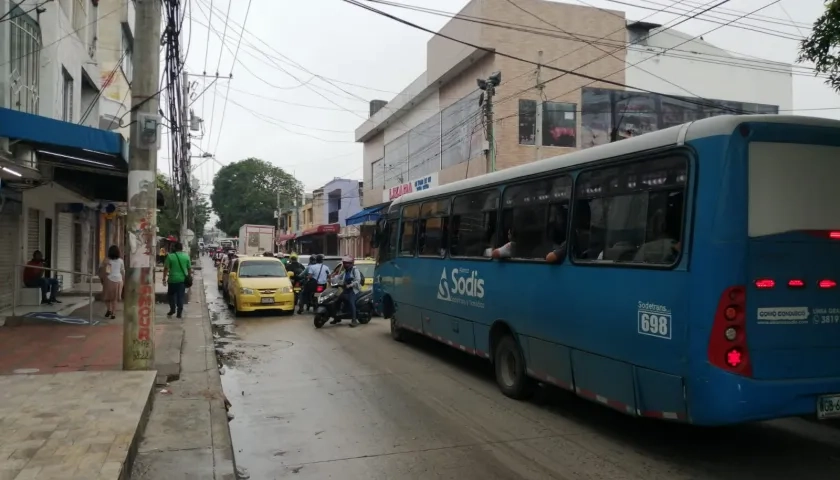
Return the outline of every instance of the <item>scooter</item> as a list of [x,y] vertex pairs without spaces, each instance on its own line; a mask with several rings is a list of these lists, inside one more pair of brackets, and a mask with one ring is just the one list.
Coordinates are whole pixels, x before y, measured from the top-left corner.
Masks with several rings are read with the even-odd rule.
[[294,304],[296,308],[299,303],[299,299],[302,289],[302,282],[297,275],[294,274],[294,272],[288,271],[287,274],[292,284],[292,288],[294,293]]
[[[332,279],[329,287],[317,295],[317,306],[315,310],[314,324],[315,328],[321,328],[331,317],[338,321],[352,318],[352,314],[347,309],[345,303],[341,299],[341,295],[345,287],[340,284],[339,279]],[[356,299],[356,305],[357,319],[360,324],[366,324],[370,322],[374,308],[373,307],[373,300],[372,291],[366,291],[359,294]]]

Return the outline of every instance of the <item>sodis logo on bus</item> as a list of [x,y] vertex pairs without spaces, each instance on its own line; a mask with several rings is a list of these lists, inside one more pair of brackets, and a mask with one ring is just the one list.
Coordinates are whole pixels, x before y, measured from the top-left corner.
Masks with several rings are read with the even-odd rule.
[[452,302],[470,306],[483,308],[484,304],[481,300],[484,296],[484,281],[477,271],[466,268],[454,268],[449,276],[445,267],[442,272],[438,288],[437,297],[440,300]]

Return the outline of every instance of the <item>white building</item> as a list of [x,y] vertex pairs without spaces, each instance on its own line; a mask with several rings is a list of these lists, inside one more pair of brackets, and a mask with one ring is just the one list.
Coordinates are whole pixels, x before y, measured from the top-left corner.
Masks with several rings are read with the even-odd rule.
[[52,268],[85,274],[53,273],[67,291],[80,282],[88,282],[109,244],[122,244],[121,203],[126,200],[127,145],[124,136],[101,129],[104,112],[119,113],[120,108],[110,108],[107,102],[118,94],[108,93],[116,85],[124,86],[119,92],[123,114],[130,99],[125,72],[130,72],[130,48],[125,48],[122,32],[133,32],[134,4],[132,0],[22,0],[0,0],[0,166],[0,244],[5,245],[0,251],[0,312],[9,307],[15,294],[11,285],[21,284],[19,265],[26,262],[35,250],[41,250]]

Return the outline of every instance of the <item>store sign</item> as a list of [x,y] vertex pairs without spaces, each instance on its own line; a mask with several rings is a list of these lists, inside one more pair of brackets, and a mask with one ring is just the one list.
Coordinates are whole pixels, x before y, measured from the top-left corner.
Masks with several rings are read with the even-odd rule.
[[438,186],[438,172],[433,173],[403,184],[392,187],[383,191],[383,202],[390,202],[404,195]]

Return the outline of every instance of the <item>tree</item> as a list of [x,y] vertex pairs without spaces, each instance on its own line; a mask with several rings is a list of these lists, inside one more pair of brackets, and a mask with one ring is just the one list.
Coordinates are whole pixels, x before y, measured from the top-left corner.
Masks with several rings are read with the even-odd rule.
[[294,198],[301,198],[302,184],[281,168],[257,158],[249,158],[223,166],[213,179],[213,191],[210,197],[213,209],[220,219],[215,226],[229,235],[236,236],[241,226],[245,224],[272,225],[276,223],[274,214],[277,209],[278,191],[281,207],[291,206]]
[[826,12],[815,21],[811,35],[802,41],[798,58],[798,62],[813,62],[817,73],[827,74],[828,78],[825,82],[840,94],[840,0],[826,0]]
[[[157,188],[163,194],[165,201],[165,206],[158,211],[157,223],[159,235],[165,237],[169,235],[180,237],[181,223],[179,213],[179,205],[174,188],[167,177],[159,173],[157,177]],[[207,200],[197,189],[193,189],[191,205],[189,216],[191,220],[189,228],[194,232],[197,239],[202,236],[210,214],[210,206]]]

